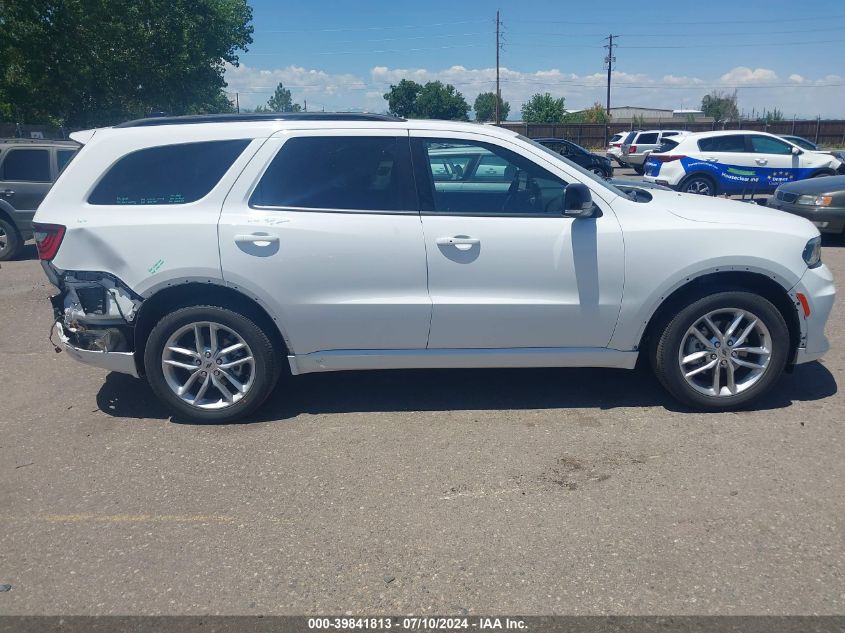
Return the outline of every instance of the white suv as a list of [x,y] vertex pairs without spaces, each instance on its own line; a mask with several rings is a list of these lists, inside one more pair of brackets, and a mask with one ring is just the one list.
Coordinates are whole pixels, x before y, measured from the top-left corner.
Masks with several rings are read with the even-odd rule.
[[805,150],[777,136],[762,132],[716,131],[703,133],[689,134],[679,138],[668,139],[657,151],[650,153],[645,164],[645,180],[670,187],[682,192],[706,195],[729,194],[772,194],[779,185],[792,181],[821,176],[833,175],[843,169],[843,162],[830,154]]
[[[52,299],[58,333],[69,355],[84,363],[145,378],[159,398],[183,419],[218,421],[243,417],[264,402],[281,373],[400,368],[575,366],[633,368],[641,354],[650,360],[660,380],[675,397],[695,408],[720,410],[744,406],[768,390],[788,365],[817,359],[829,348],[823,330],[835,297],[830,271],[821,263],[819,230],[803,218],[737,202],[652,190],[636,200],[553,152],[504,128],[441,121],[414,121],[367,115],[273,114],[149,119],[73,135],[84,146],[40,206],[36,218],[37,247],[47,277],[61,291]],[[473,179],[455,178],[473,161]]]
[[666,139],[685,135],[689,133],[682,130],[648,130],[644,131],[631,131],[623,140],[621,146],[621,160],[634,169],[638,175],[642,175],[644,171],[644,164],[649,153],[659,148]]

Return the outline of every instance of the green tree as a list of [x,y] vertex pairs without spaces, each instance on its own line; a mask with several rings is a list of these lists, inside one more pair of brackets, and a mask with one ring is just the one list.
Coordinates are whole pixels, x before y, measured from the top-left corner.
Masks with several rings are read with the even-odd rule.
[[[493,91],[481,93],[475,99],[473,108],[475,112],[475,119],[481,122],[494,121],[496,116],[496,95]],[[500,120],[506,120],[509,114],[510,108],[509,103],[503,100],[499,96],[499,108]]]
[[737,93],[735,89],[732,93],[715,90],[702,98],[701,109],[705,116],[711,117],[717,122],[727,121],[739,118],[739,112],[737,102]]
[[421,85],[411,80],[403,79],[396,85],[391,85],[389,92],[384,94],[384,99],[388,101],[388,110],[390,114],[401,117],[409,118],[417,116],[416,105],[416,100],[422,89]]
[[303,109],[299,104],[293,102],[290,90],[285,89],[281,81],[277,86],[273,95],[267,102],[266,110],[261,111],[274,112],[299,112]]
[[471,108],[461,93],[457,91],[453,85],[436,81],[428,82],[423,86],[411,80],[402,79],[398,85],[391,85],[389,92],[384,94],[384,98],[388,101],[388,111],[395,116],[418,118],[458,120],[468,120],[468,112]]
[[140,2],[105,0],[0,0],[0,94],[5,102],[13,105],[15,120],[33,122],[56,121],[72,127],[103,126],[156,111],[178,114],[231,111],[232,107],[223,90],[225,64],[238,65],[237,51],[252,43],[252,12],[245,0],[147,0]]
[[565,101],[563,97],[556,99],[549,93],[541,94],[538,93],[532,96],[527,103],[522,104],[522,117],[525,122],[534,123],[559,123],[563,121],[565,116]]
[[596,102],[590,108],[576,112],[568,113],[565,114],[563,122],[568,123],[605,124],[609,122],[609,117],[604,107],[600,103]]
[[783,112],[777,108],[772,109],[774,110],[765,110],[763,114],[759,119],[761,121],[767,123],[780,122],[784,120]]

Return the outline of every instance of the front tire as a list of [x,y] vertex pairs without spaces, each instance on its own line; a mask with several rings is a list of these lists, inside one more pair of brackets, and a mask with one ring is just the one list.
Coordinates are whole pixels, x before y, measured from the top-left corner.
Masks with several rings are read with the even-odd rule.
[[788,359],[790,340],[789,331],[782,315],[774,305],[762,296],[744,291],[727,291],[714,294],[691,302],[666,324],[652,349],[652,364],[657,378],[676,399],[693,408],[706,411],[720,411],[736,409],[747,405],[767,392],[781,376]]
[[15,226],[3,217],[0,217],[0,261],[7,261],[16,257],[19,253],[23,246],[23,239]]
[[641,175],[640,176],[644,175],[644,165],[634,165],[633,168],[637,175]]
[[248,317],[219,306],[193,306],[175,310],[160,320],[149,335],[144,356],[144,365],[147,379],[156,396],[179,418],[197,422],[227,422],[243,418],[260,406],[274,388],[280,370],[279,357],[269,337]]

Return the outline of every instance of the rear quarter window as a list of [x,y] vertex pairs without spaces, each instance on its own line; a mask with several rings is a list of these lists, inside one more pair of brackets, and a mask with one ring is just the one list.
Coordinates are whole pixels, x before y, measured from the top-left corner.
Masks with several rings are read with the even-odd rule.
[[94,205],[173,205],[190,203],[200,199],[210,192],[250,142],[250,139],[240,139],[166,145],[142,149],[124,156],[111,167],[99,182],[89,197],[88,202]]

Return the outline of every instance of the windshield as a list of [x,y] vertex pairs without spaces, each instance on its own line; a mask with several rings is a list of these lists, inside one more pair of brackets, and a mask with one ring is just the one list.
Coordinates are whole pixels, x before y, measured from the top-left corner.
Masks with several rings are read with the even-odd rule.
[[603,178],[591,172],[562,156],[556,152],[529,138],[518,134],[518,138],[529,143],[535,147],[541,150],[545,153],[564,163],[569,167],[573,168],[583,175],[585,179],[590,180],[601,185],[615,194],[622,197],[628,197],[624,192],[609,183]]

